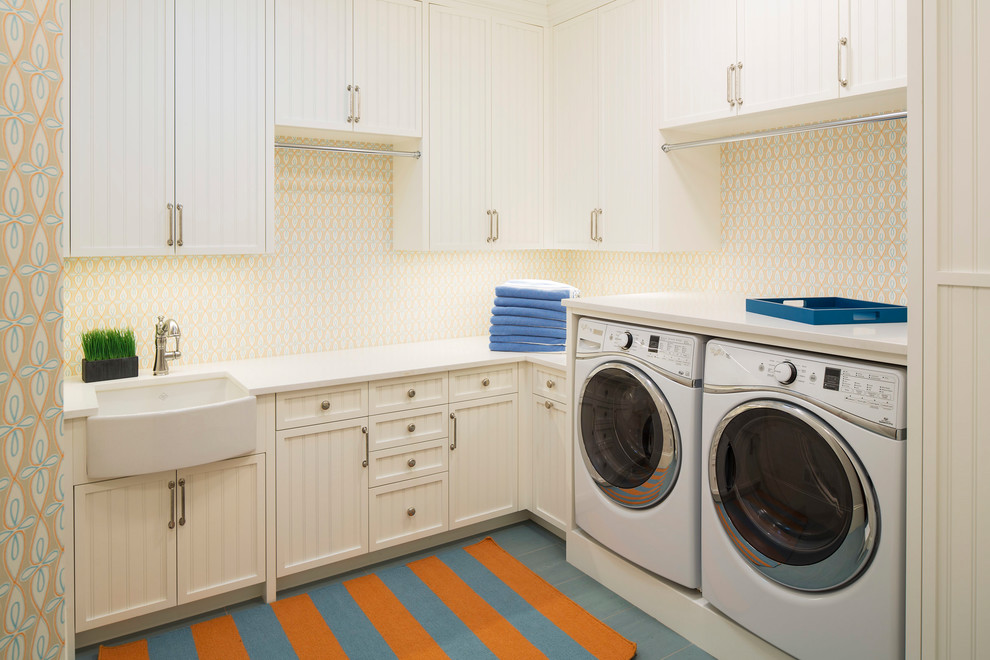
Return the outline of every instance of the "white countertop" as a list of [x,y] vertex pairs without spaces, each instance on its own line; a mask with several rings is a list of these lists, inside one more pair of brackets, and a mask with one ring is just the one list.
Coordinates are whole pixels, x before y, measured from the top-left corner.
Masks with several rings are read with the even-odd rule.
[[[198,375],[227,373],[253,394],[258,395],[457,369],[525,361],[562,370],[566,368],[565,353],[519,353],[490,351],[488,347],[489,337],[484,336],[457,339],[382,346],[245,360],[187,365],[172,363],[169,376],[153,377],[150,370],[143,370],[136,379],[128,379],[127,382]],[[121,379],[99,383],[84,383],[75,377],[65,379],[63,394],[64,420],[90,416],[98,411],[96,392],[101,385],[120,387]]]
[[669,329],[777,346],[807,350],[902,365],[907,363],[907,323],[846,324],[840,325],[812,325],[746,312],[744,295],[670,292],[659,292],[569,299],[563,301],[568,310],[581,315],[604,315],[661,324]]

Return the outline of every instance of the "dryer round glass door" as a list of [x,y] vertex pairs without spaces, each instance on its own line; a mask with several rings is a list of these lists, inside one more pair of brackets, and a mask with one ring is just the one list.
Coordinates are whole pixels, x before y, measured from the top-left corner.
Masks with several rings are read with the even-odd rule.
[[875,494],[864,470],[844,440],[818,416],[794,404],[769,399],[747,402],[731,410],[716,428],[709,458],[709,485],[720,522],[738,552],[752,566],[774,582],[803,591],[823,591],[838,588],[854,580],[868,565],[878,541],[879,524]]
[[639,509],[655,506],[668,495],[677,479],[681,455],[678,433],[669,404],[655,383],[642,370],[623,362],[615,361],[602,364],[590,373],[584,384],[579,401],[579,444],[588,473],[606,496],[623,507]]

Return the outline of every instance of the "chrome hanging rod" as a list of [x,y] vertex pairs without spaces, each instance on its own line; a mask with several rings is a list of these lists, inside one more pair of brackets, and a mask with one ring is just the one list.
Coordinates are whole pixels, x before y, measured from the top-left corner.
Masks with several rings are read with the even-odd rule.
[[420,158],[422,154],[418,151],[409,152],[407,151],[393,151],[389,150],[357,148],[337,146],[285,143],[280,142],[276,142],[274,148],[338,152],[351,154],[374,155],[407,157]]
[[813,124],[724,137],[670,144],[663,144],[660,148],[666,153],[682,149],[724,144],[805,132],[869,123],[907,118],[907,111],[896,112]]

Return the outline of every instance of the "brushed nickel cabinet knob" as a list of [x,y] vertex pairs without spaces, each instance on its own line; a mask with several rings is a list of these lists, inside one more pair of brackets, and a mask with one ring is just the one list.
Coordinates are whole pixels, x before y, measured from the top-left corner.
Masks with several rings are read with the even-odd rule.
[[416,426],[414,423],[410,423],[407,427],[407,431],[411,433],[416,431]]
[[330,409],[330,404],[329,400],[323,400],[321,404],[321,409],[325,411]]
[[481,382],[481,383],[483,387],[487,387],[490,385],[490,381],[489,378],[485,377]]
[[416,463],[416,461],[414,458],[410,458],[407,462],[407,464],[410,468],[415,467]]
[[548,379],[546,382],[546,386],[549,390],[550,389],[554,388],[555,384],[553,380]]
[[410,399],[411,398],[415,397],[416,393],[415,389],[410,389],[407,391],[407,395]]
[[415,515],[416,511],[415,507],[411,507],[407,509],[407,515],[411,517]]

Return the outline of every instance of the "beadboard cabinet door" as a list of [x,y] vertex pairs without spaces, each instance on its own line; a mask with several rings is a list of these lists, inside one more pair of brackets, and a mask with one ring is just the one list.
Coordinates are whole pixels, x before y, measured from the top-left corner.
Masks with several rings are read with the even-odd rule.
[[848,96],[904,87],[907,83],[907,0],[840,0],[839,66],[840,96]]
[[556,247],[567,249],[589,249],[595,247],[593,217],[599,198],[599,140],[600,106],[598,102],[600,81],[598,54],[598,12],[590,12],[553,27],[554,151],[554,242]]
[[662,0],[660,4],[661,14],[661,76],[662,86],[660,99],[662,126],[673,126],[723,118],[735,115],[735,102],[731,95],[732,73],[729,67],[736,62],[736,0]]
[[654,47],[655,3],[651,0],[617,0],[599,10],[599,35],[598,42],[599,64],[600,141],[599,154],[599,209],[596,230],[602,247],[607,250],[626,251],[652,250],[655,244],[654,233],[657,227],[657,163],[661,153],[657,121],[657,57]]
[[276,11],[276,69],[275,102],[276,122],[279,126],[349,131],[353,129],[353,109],[350,89],[354,67],[353,28],[354,0],[278,0]]
[[572,489],[570,475],[570,419],[567,405],[539,396],[533,396],[532,437],[533,511],[542,518],[565,531],[570,523]]
[[544,31],[543,27],[496,19],[492,20],[491,93],[492,110],[491,131],[491,208],[495,214],[491,245],[497,249],[528,249],[540,247],[543,242],[544,182]]
[[266,0],[242,0],[230,4],[221,0],[176,0],[175,107],[175,185],[177,254],[246,254],[266,251],[267,180],[270,175],[269,160],[274,149],[272,118],[266,95],[268,34],[275,13]]
[[164,609],[176,605],[176,531],[174,507],[177,495],[174,470],[160,473],[117,479],[76,486],[74,490],[75,513],[75,593],[76,631],[82,631]]
[[354,0],[353,48],[354,52],[355,116],[354,130],[363,133],[417,137],[422,135],[423,55],[422,2],[415,0]]
[[177,471],[178,503],[178,605],[264,581],[265,575],[265,454],[258,454]]
[[490,65],[490,17],[479,11],[431,5],[429,50],[430,74],[429,188],[430,192],[430,248],[434,250],[456,250],[479,249],[491,243],[487,239],[490,235],[490,157],[491,111],[489,77]]
[[175,250],[166,244],[172,219],[167,206],[174,201],[174,87],[174,0],[74,0],[69,6],[71,103],[70,118],[70,205],[69,248],[73,257],[174,254]]
[[365,553],[368,549],[368,467],[362,463],[368,459],[367,419],[363,418],[276,432],[276,564],[279,577]]
[[833,99],[838,96],[838,73],[836,69],[838,22],[838,0],[737,0],[737,66],[742,65],[735,78],[738,83],[734,91],[739,115]]
[[517,470],[517,394],[480,399],[451,407],[449,436],[451,447],[449,455],[449,528],[453,529],[516,511],[518,507]]

